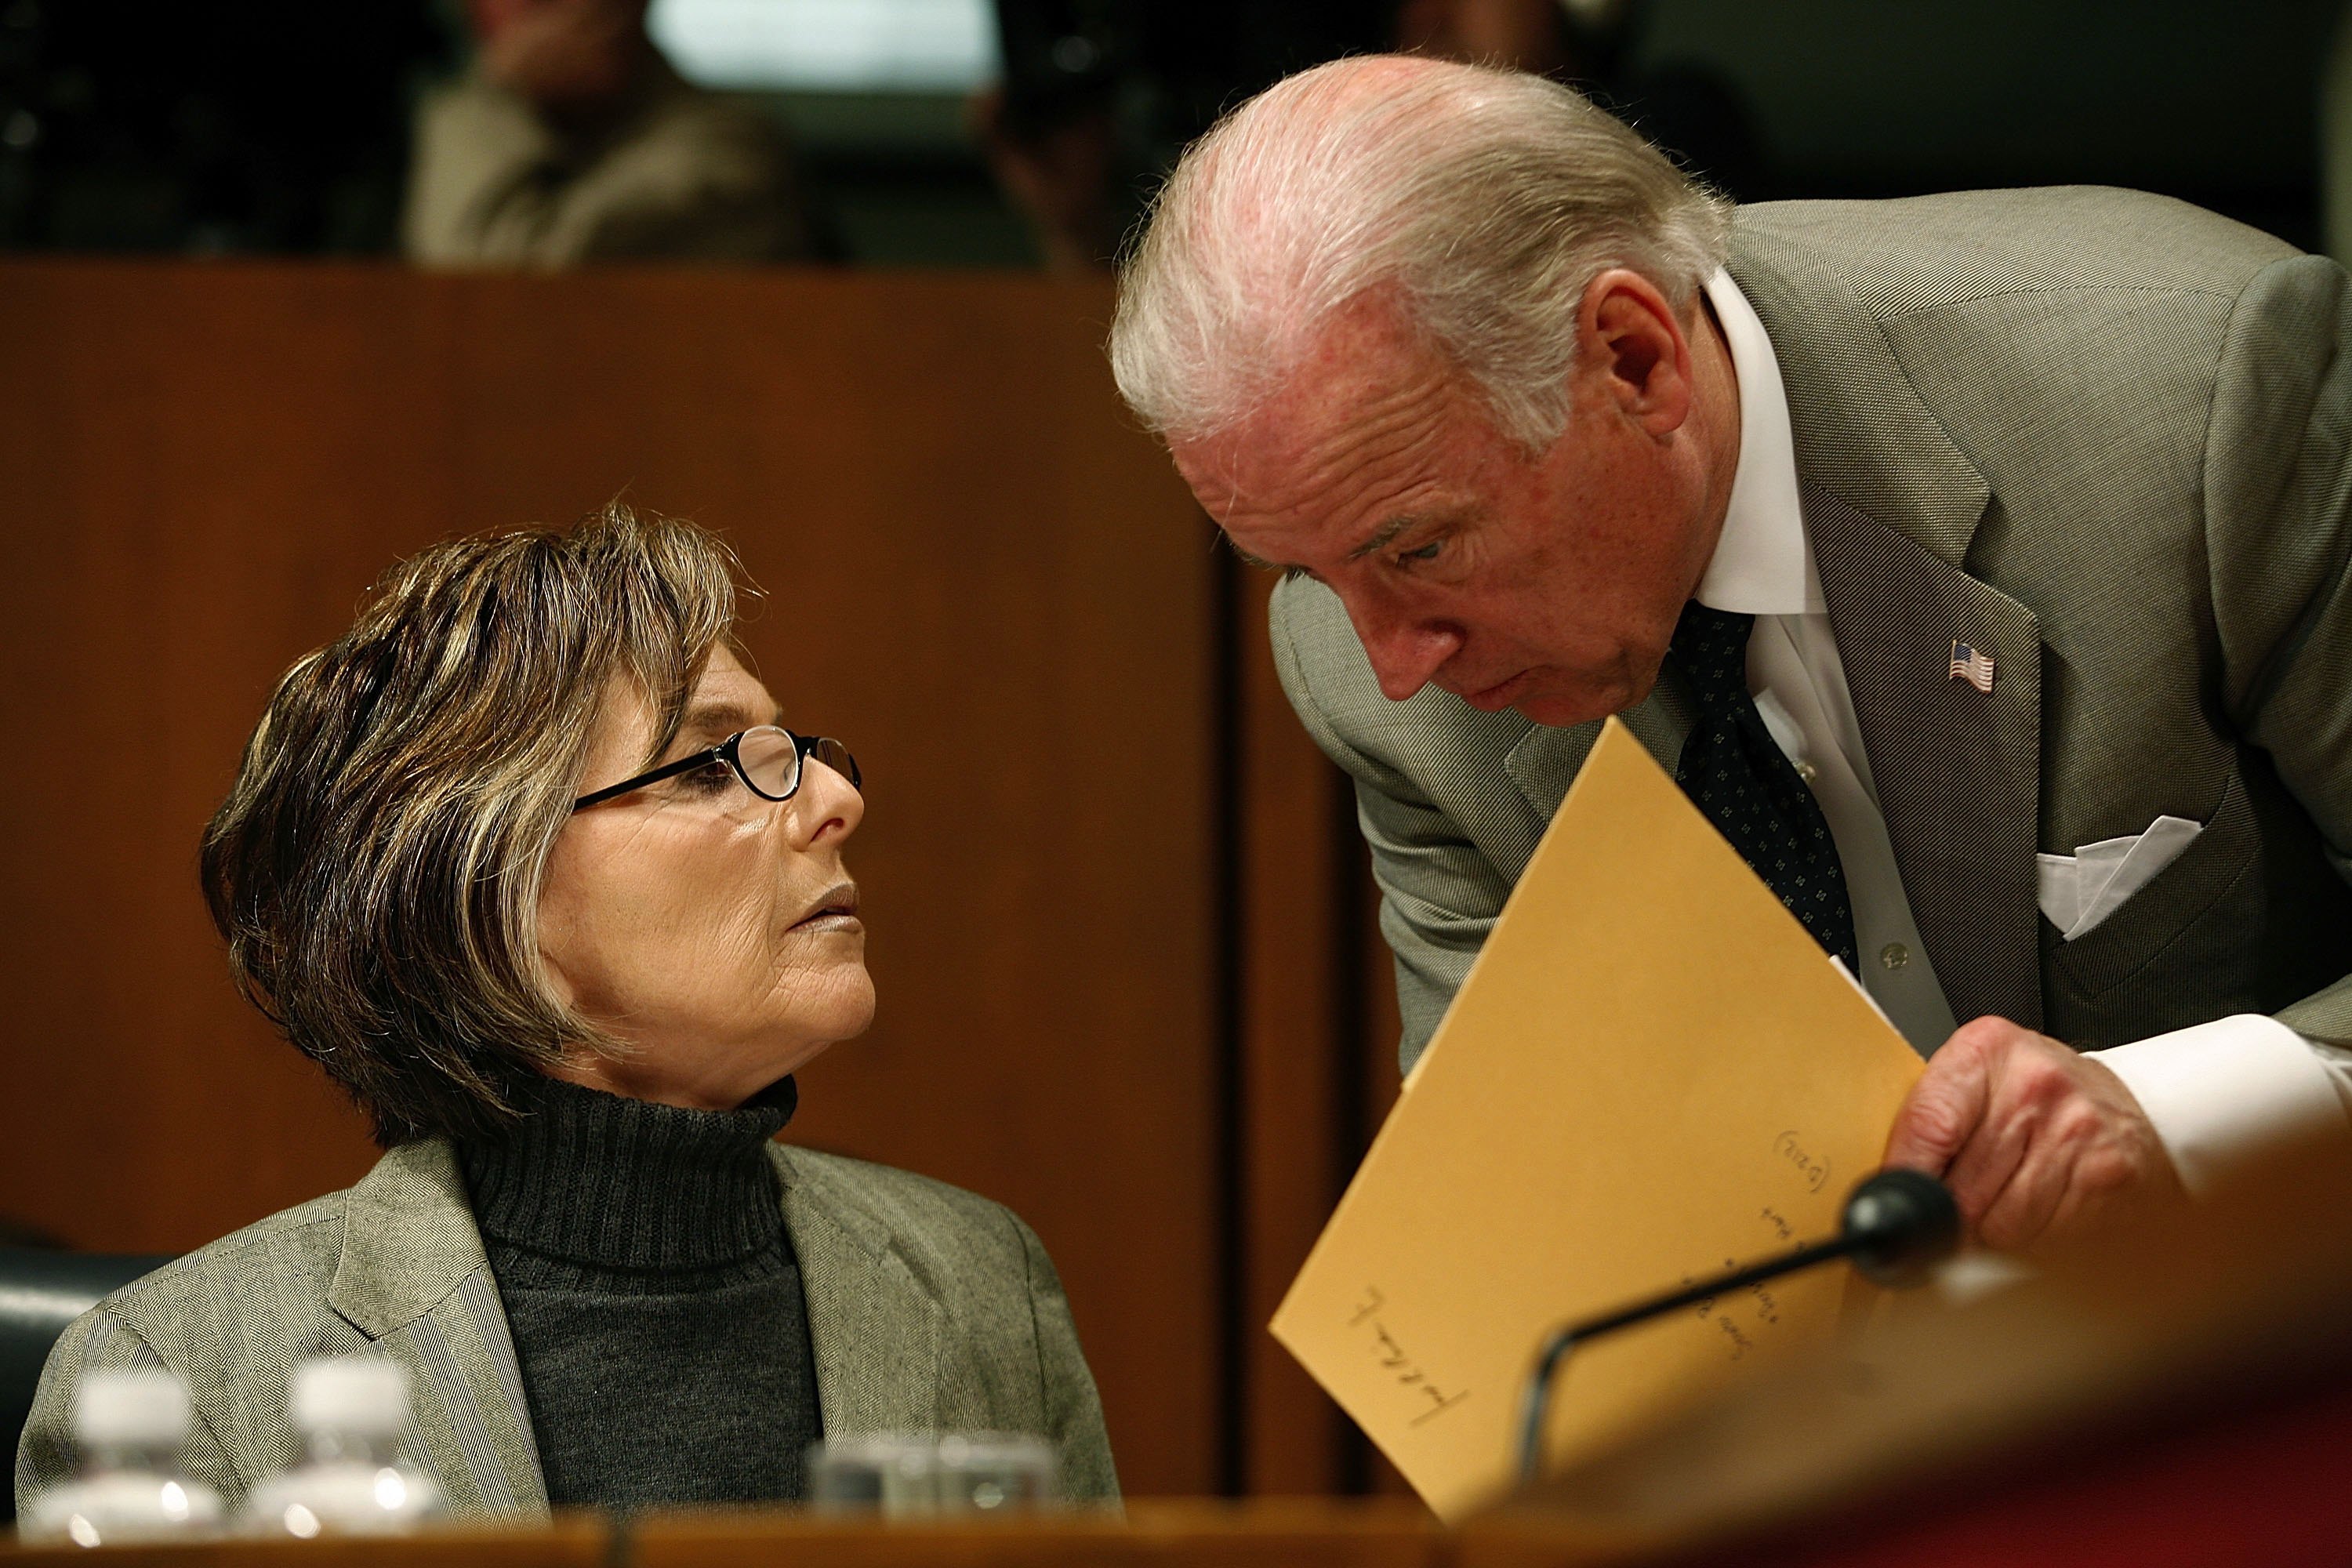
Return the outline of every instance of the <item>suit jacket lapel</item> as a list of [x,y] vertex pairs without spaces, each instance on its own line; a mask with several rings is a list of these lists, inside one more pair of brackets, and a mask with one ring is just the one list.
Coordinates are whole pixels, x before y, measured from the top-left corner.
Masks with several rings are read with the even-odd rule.
[[1737,219],[1727,268],[1765,326],[1782,374],[1801,478],[1955,566],[1961,566],[1990,500],[1990,486],[1925,403],[1889,348],[1868,301],[1857,293],[1846,269],[1851,258],[1820,252],[1775,232],[1745,209]]
[[[1773,228],[1769,216],[1738,218],[1727,268],[1768,330],[1788,395],[1805,517],[1878,795],[1912,910],[1955,1016],[1963,1021],[1990,1012],[2032,1026],[2042,1018],[2035,876],[2040,799],[2040,642],[2037,618],[2024,606],[1963,570],[1991,498],[1987,480],[1920,397],[1852,280],[1849,261]],[[1989,697],[1948,677],[1949,640],[1966,641],[1996,658],[1995,688]]]
[[940,1430],[982,1424],[978,1408],[967,1409],[960,1381],[944,1377],[945,1310],[891,1245],[887,1227],[815,1165],[794,1162],[788,1144],[770,1146],[782,1184],[784,1223],[801,1270],[824,1432],[828,1436],[863,1432]]
[[[2021,605],[1822,491],[1807,487],[1802,500],[1838,646],[1885,819],[1914,916],[1954,1016],[1962,1022],[1990,1013],[2038,1028],[2041,1006],[2035,853],[2038,837],[2041,644],[2037,618]],[[1995,658],[1994,689],[1988,695],[1949,675],[1949,642],[1954,638]]]
[[545,1514],[548,1503],[512,1341],[452,1150],[445,1141],[430,1140],[393,1149],[351,1192],[346,1203],[342,1252],[326,1299],[333,1310],[408,1369],[412,1378],[412,1444],[462,1512]]

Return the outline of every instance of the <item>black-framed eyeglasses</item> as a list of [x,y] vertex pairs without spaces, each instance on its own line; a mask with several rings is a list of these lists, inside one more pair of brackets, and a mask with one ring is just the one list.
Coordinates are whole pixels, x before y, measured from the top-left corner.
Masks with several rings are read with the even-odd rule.
[[575,799],[574,812],[665,780],[722,763],[755,795],[777,803],[790,799],[800,787],[804,774],[803,759],[813,757],[843,776],[855,788],[862,788],[862,776],[853,755],[842,742],[829,737],[801,736],[780,726],[767,725],[739,731],[716,745]]

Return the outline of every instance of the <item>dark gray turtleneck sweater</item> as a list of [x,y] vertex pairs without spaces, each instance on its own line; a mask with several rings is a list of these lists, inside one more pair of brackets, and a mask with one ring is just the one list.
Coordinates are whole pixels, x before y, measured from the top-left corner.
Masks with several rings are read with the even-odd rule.
[[797,1094],[789,1078],[738,1110],[717,1113],[656,1105],[550,1080],[535,1087],[521,1123],[501,1140],[460,1145],[460,1160],[515,1343],[551,1502],[625,1508],[682,1502],[786,1500],[802,1495],[803,1450],[822,1431],[801,1276],[782,1226],[778,1183],[765,1146],[791,1118]]

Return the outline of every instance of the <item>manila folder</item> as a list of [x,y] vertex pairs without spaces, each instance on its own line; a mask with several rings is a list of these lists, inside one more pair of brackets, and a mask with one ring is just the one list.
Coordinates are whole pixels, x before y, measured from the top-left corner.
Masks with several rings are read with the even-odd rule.
[[[1835,1232],[1845,1193],[1873,1169],[1921,1060],[1618,721],[1608,722],[1392,1112],[1272,1321],[1272,1331],[1449,1523],[1501,1496],[1511,1484],[1517,1407],[1535,1352],[1549,1330]],[[1561,1369],[1546,1452],[1554,1466],[1591,1457],[1633,1430],[1826,1339],[1842,1310],[1851,1272],[1841,1264],[1735,1293],[1580,1348]]]

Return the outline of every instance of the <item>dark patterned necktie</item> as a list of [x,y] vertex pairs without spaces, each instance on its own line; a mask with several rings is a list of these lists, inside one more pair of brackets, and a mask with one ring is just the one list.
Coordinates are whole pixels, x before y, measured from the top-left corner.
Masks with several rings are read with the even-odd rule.
[[1699,715],[1681,754],[1675,777],[1694,803],[1822,945],[1858,974],[1851,902],[1837,849],[1819,803],[1770,735],[1748,689],[1745,652],[1754,616],[1712,609],[1692,601],[1683,612],[1668,652],[1692,686]]

